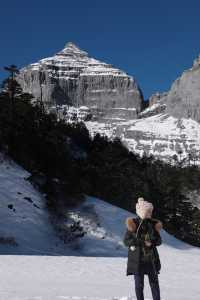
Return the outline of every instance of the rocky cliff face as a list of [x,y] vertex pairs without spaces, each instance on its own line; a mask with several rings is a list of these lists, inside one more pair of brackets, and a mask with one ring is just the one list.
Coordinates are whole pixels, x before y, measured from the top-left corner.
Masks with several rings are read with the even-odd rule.
[[192,68],[184,72],[183,73],[180,78],[177,79],[173,84],[168,94],[166,101],[166,112],[175,117],[182,118],[190,118],[200,123],[200,56],[194,62]]
[[158,92],[154,94],[149,98],[149,107],[150,107],[154,105],[159,103],[160,104],[164,104],[166,102],[166,98],[168,94],[169,93],[163,92],[165,93],[160,93]]
[[149,116],[164,112],[176,118],[186,118],[186,119],[190,118],[200,123],[200,55],[194,62],[192,68],[183,72],[183,74],[173,83],[169,92],[165,93],[157,93],[152,95],[149,99],[149,107],[140,113],[138,117],[149,117]]
[[43,59],[20,70],[20,74],[18,80],[22,86],[23,90],[27,92],[31,92],[36,98],[42,100],[47,107],[54,105],[68,105],[76,107],[85,106],[89,107],[96,114],[106,117],[107,115],[112,116],[112,109],[115,116],[122,113],[121,108],[128,111],[123,115],[126,119],[130,117],[130,108],[134,108],[136,112],[135,116],[142,110],[143,97],[139,87],[133,77],[129,76],[121,70],[115,68],[110,65],[89,57],[87,52],[81,50],[72,43],[68,43],[63,50],[52,57]]

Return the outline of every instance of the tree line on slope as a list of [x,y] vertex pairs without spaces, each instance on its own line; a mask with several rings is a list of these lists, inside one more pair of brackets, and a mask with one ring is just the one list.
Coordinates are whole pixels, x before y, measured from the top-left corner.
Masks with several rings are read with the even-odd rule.
[[43,104],[39,101],[33,101],[33,96],[23,92],[13,75],[3,82],[0,94],[0,151],[4,152],[33,174],[43,174],[45,181],[43,188],[47,195],[47,206],[53,215],[63,218],[65,209],[70,206],[76,205],[84,200],[84,195],[99,197],[110,203],[135,213],[136,198],[142,196],[154,204],[153,217],[158,218],[162,221],[165,229],[178,238],[200,247],[200,210],[189,202],[184,193],[185,189],[192,190],[198,188],[200,173],[198,166],[190,166],[182,168],[178,165],[172,166],[154,158],[145,156],[141,157],[128,150],[122,143],[119,138],[115,138],[111,141],[107,137],[97,134],[92,138],[83,122],[66,123],[62,120],[58,120],[55,114],[45,112]]

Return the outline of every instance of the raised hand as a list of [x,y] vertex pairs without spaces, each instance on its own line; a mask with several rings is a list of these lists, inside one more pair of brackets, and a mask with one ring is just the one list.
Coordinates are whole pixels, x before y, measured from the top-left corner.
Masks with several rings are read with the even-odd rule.
[[145,241],[145,245],[149,247],[153,244],[149,241]]

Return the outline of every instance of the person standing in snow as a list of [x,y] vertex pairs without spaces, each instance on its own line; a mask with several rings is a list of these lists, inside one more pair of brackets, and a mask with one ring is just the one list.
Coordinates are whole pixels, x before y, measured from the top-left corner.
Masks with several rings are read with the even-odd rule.
[[135,218],[127,217],[125,223],[127,227],[123,241],[125,246],[128,247],[128,255],[127,268],[126,275],[134,275],[135,285],[135,291],[137,300],[144,300],[144,274],[148,275],[149,282],[151,289],[153,300],[160,300],[160,290],[158,276],[160,272],[161,266],[159,255],[156,246],[162,245],[162,239],[160,235],[160,231],[163,227],[161,221],[152,218],[153,204],[149,202],[144,200],[141,196],[136,204],[136,214],[139,216]]

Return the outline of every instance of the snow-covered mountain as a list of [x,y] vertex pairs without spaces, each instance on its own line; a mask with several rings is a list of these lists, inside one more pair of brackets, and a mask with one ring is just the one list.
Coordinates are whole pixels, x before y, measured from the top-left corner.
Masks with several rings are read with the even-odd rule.
[[131,118],[128,120],[121,118],[113,118],[104,122],[97,122],[87,121],[86,125],[93,136],[97,131],[112,138],[116,136],[120,137],[125,145],[132,151],[141,155],[152,155],[157,158],[164,160],[170,163],[175,163],[174,156],[175,154],[178,160],[186,159],[185,164],[200,164],[200,127],[199,123],[200,105],[200,57],[194,61],[193,67],[183,73],[173,84],[169,92],[161,93],[157,93],[151,96],[149,100],[149,106],[137,115],[137,119]]
[[[78,241],[74,248],[62,243],[58,239],[49,221],[47,211],[44,204],[44,196],[34,189],[26,177],[30,174],[12,161],[8,161],[1,157],[0,164],[0,189],[1,205],[0,210],[1,234],[0,253],[5,255],[0,255],[0,277],[1,283],[0,300],[135,300],[134,283],[133,276],[126,276],[127,254],[128,250],[123,244],[123,237],[126,229],[125,224],[126,216],[136,216],[127,211],[107,203],[101,199],[87,196],[85,202],[75,209],[70,209],[69,214],[73,220],[79,220],[87,234]],[[157,248],[161,259],[161,271],[159,275],[162,300],[197,300],[200,293],[199,278],[200,274],[199,263],[200,249],[178,240],[166,232],[164,227],[161,231],[162,245]],[[151,299],[151,291],[145,276],[145,300]]]
[[103,116],[112,113],[112,109],[129,108],[135,108],[135,113],[141,111],[143,103],[143,98],[139,87],[133,77],[129,76],[124,72],[110,65],[90,57],[87,52],[80,49],[74,44],[69,41],[64,49],[53,56],[43,59],[20,70],[20,74],[18,80],[26,92],[30,92],[38,99],[43,101],[47,106],[64,104],[78,107],[81,106],[88,106],[96,116]]
[[59,118],[64,118],[68,123],[77,119],[84,121],[92,136],[98,132],[111,138],[120,137],[125,145],[132,151],[141,155],[145,154],[153,156],[171,163],[175,162],[172,156],[176,155],[179,160],[186,158],[186,163],[195,164],[200,164],[199,116],[200,112],[199,102],[200,88],[200,58],[197,58],[191,68],[183,73],[172,85],[171,89],[165,93],[157,93],[151,96],[149,100],[149,106],[145,109],[141,90],[134,79],[122,71],[88,56],[87,52],[81,50],[72,43],[68,43],[63,50],[51,57],[43,59],[22,69],[18,78],[25,92],[32,92],[34,96],[48,105],[47,111],[51,112],[55,112]]

